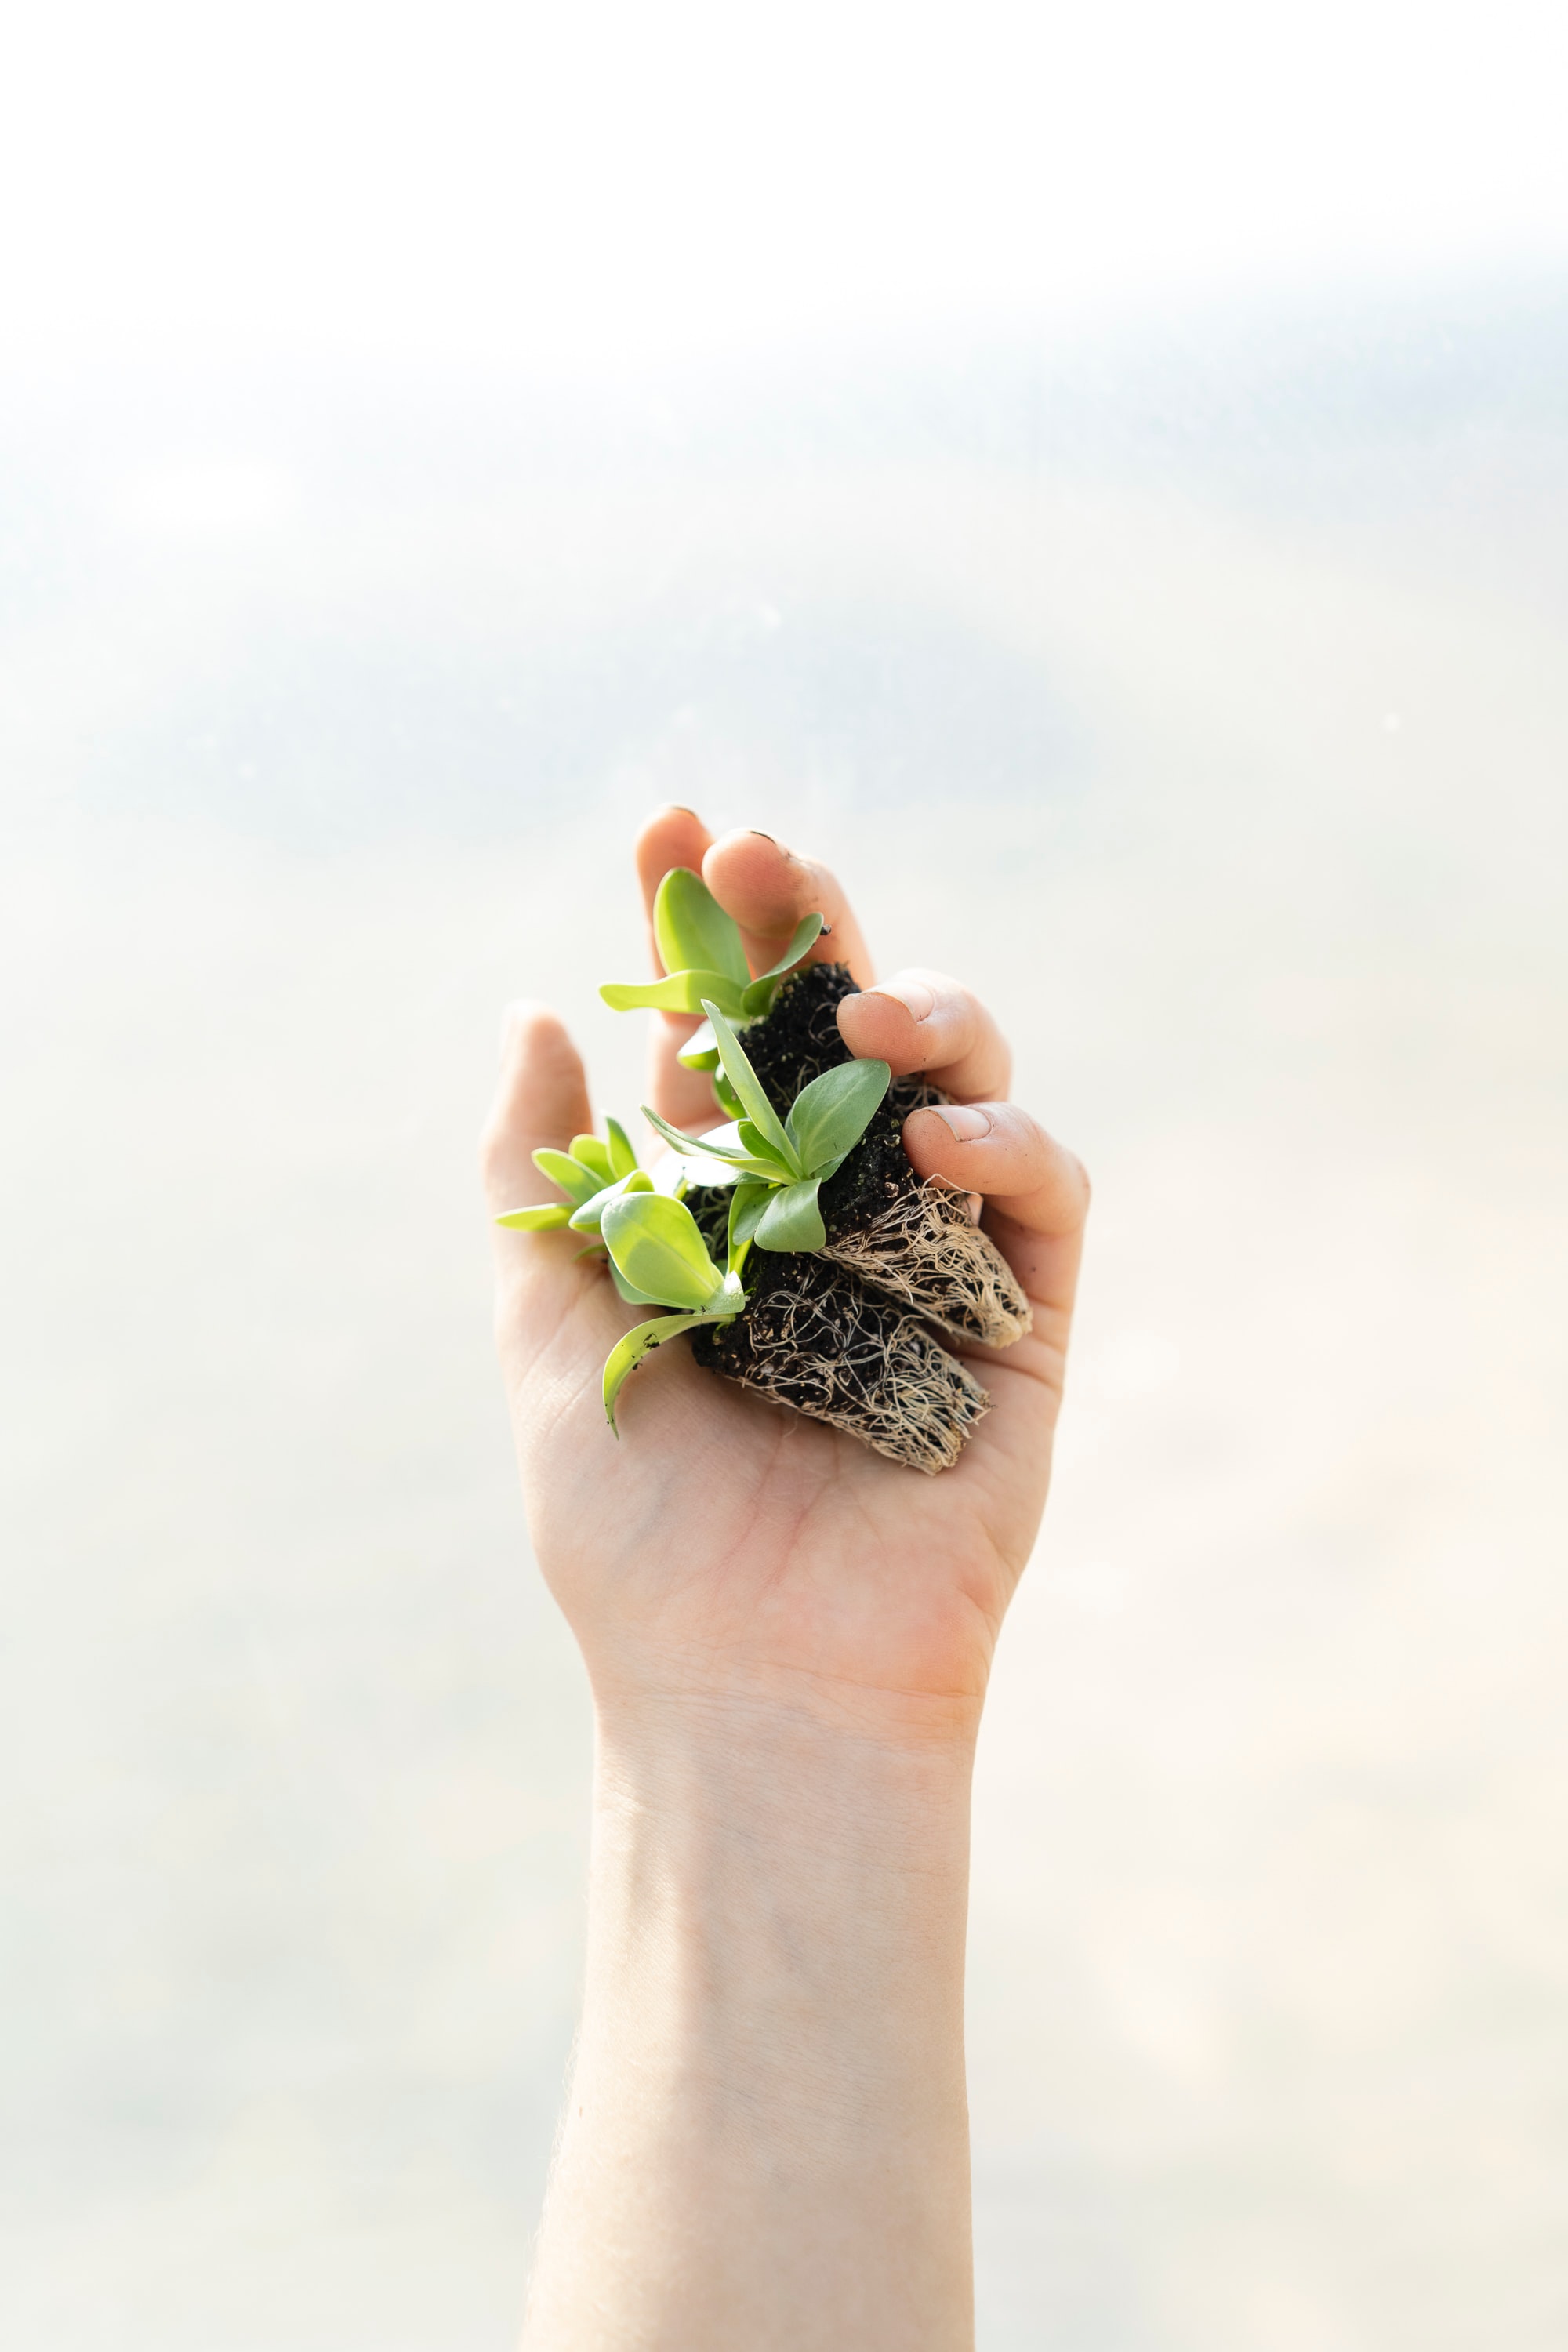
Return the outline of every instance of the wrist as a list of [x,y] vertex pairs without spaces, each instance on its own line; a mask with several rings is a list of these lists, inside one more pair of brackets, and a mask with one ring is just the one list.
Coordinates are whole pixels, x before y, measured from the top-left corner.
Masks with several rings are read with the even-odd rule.
[[714,1665],[700,1658],[622,1660],[595,1643],[584,1643],[600,1738],[631,1766],[661,1775],[727,1767],[737,1756],[778,1757],[797,1770],[821,1769],[876,1780],[884,1771],[896,1785],[906,1764],[918,1779],[921,1766],[968,1781],[984,1700],[984,1684],[922,1688],[760,1661]]
[[672,1845],[736,1838],[766,1842],[775,1863],[818,1854],[922,1856],[924,1867],[966,1871],[969,1800],[978,1710],[868,1706],[858,1695],[834,1720],[816,1706],[792,1707],[752,1695],[616,1693],[596,1696],[595,1807],[600,1813],[641,1822],[644,1835]]
[[606,2013],[616,1988],[640,1986],[642,2058],[650,2076],[680,2081],[699,2131],[732,2148],[758,2116],[772,2116],[841,2185],[864,2163],[898,2170],[890,2147],[924,2148],[933,2133],[963,2151],[963,1990],[968,1865],[970,1757],[965,1746],[912,1748],[734,1702],[649,1706],[646,1699],[599,1706],[589,1965],[590,2006]]

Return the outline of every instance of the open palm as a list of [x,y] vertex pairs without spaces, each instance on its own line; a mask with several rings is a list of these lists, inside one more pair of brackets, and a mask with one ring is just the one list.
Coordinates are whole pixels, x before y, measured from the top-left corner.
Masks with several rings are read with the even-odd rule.
[[[847,961],[864,992],[840,1007],[840,1028],[852,1053],[928,1074],[970,1113],[915,1112],[903,1131],[912,1165],[984,1198],[983,1220],[1032,1299],[1034,1331],[1004,1352],[958,1347],[990,1392],[993,1405],[954,1467],[930,1479],[873,1454],[854,1438],[759,1398],[699,1367],[683,1343],[658,1351],[622,1391],[618,1445],[606,1426],[599,1390],[605,1355],[639,1315],[618,1299],[601,1262],[580,1260],[578,1234],[497,1231],[499,1338],[536,1555],[582,1645],[596,1691],[642,1699],[795,1706],[870,1732],[918,1733],[979,1706],[1001,1618],[1032,1544],[1045,1500],[1089,1188],[1079,1162],[1005,1098],[1009,1055],[990,1015],[959,984],[923,969],[875,987],[858,927],[833,876],[757,833],[713,838],[689,811],[667,809],[648,823],[637,847],[646,901],[671,866],[693,867],[741,926],[755,970],[767,968],[803,915],[820,908],[830,929],[813,954]],[[487,1196],[496,1214],[553,1195],[530,1157],[537,1145],[563,1148],[593,1124],[584,1065],[556,1015],[541,1006],[514,1007],[482,1153]],[[660,1115],[690,1132],[718,1121],[707,1078],[681,1069],[674,1055],[695,1022],[655,1013],[650,1098]]]

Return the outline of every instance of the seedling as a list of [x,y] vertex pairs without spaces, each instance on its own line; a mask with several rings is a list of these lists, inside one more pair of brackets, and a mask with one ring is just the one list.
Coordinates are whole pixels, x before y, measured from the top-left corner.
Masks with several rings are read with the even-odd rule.
[[[536,1232],[567,1228],[594,1236],[582,1255],[603,1255],[601,1228],[604,1210],[615,1198],[653,1191],[652,1179],[638,1166],[636,1152],[623,1128],[613,1118],[605,1117],[606,1140],[586,1134],[574,1138],[567,1153],[547,1147],[532,1151],[533,1161],[567,1196],[564,1201],[526,1207],[500,1216],[496,1223],[511,1229]],[[631,1304],[661,1303],[646,1299],[629,1287],[612,1258],[609,1268],[619,1293]]]
[[620,1190],[652,1190],[651,1180],[638,1166],[636,1152],[624,1129],[614,1118],[605,1117],[606,1140],[586,1133],[574,1138],[567,1152],[549,1148],[537,1149],[531,1154],[535,1165],[567,1194],[566,1201],[526,1207],[498,1217],[497,1223],[510,1229],[544,1232],[569,1226],[575,1230],[598,1232],[605,1203]]
[[[784,957],[765,972],[752,979],[738,925],[714,898],[699,874],[679,866],[666,874],[656,895],[653,915],[655,938],[667,976],[647,984],[605,984],[599,993],[615,1010],[654,1009],[691,1014],[716,1003],[730,1023],[743,1025],[768,1013],[780,982],[800,963],[826,927],[821,913],[807,914],[797,926]],[[720,1058],[710,1016],[679,1052],[678,1059],[688,1068],[713,1071]]]
[[603,1391],[606,1418],[616,1431],[615,1402],[626,1380],[648,1351],[685,1332],[733,1320],[747,1306],[741,1274],[748,1242],[731,1237],[726,1269],[721,1271],[712,1259],[691,1214],[683,1202],[648,1190],[624,1193],[605,1203],[600,1229],[613,1265],[624,1279],[623,1295],[679,1309],[638,1325],[615,1346],[604,1367]]
[[606,985],[600,993],[615,1010],[644,1007],[704,1016],[679,1060],[710,1072],[728,1124],[705,1136],[688,1136],[648,1110],[649,1123],[679,1154],[656,1181],[639,1168],[626,1132],[609,1120],[605,1138],[576,1137],[567,1152],[538,1150],[535,1163],[562,1188],[562,1201],[514,1212],[499,1222],[526,1231],[574,1228],[607,1265],[620,1297],[650,1315],[616,1343],[604,1367],[602,1394],[612,1431],[620,1389],[641,1360],[668,1339],[689,1334],[696,1361],[743,1388],[854,1436],[888,1458],[931,1474],[953,1464],[989,1400],[968,1366],[942,1347],[931,1329],[1003,1348],[1029,1328],[1029,1305],[1004,1257],[968,1215],[963,1194],[919,1179],[901,1144],[904,1118],[947,1097],[918,1075],[891,1080],[888,1064],[847,1058],[837,1011],[855,984],[844,964],[805,961],[825,928],[819,913],[804,919],[779,963],[752,979],[739,930],[694,872],[678,867],[662,879],[653,918],[665,978],[645,985]]
[[[859,1143],[821,1196],[826,1256],[858,1276],[869,1289],[915,1310],[958,1339],[1005,1348],[1029,1328],[1029,1305],[1009,1266],[984,1232],[972,1222],[963,1193],[919,1180],[901,1144],[902,1122],[913,1112],[946,1099],[921,1076],[895,1077]],[[837,1022],[839,1008],[855,985],[844,965],[816,961],[789,979],[767,1020],[751,1026],[744,1037],[745,1055],[769,1099],[781,1110],[826,1070],[841,1066],[848,1055]]]
[[683,1134],[644,1106],[644,1117],[682,1154],[706,1154],[733,1170],[736,1188],[731,1202],[731,1232],[775,1252],[815,1252],[825,1248],[827,1237],[818,1198],[821,1185],[835,1174],[864,1133],[889,1089],[891,1070],[884,1060],[852,1060],[823,1072],[804,1087],[781,1122],[723,1010],[710,998],[701,1003],[712,1029],[723,1075],[742,1114],[732,1126],[698,1139]]
[[587,1134],[575,1137],[566,1153],[545,1146],[532,1152],[533,1162],[569,1197],[502,1214],[496,1223],[510,1229],[533,1232],[569,1229],[598,1236],[581,1255],[605,1255],[618,1294],[631,1305],[669,1307],[679,1311],[642,1323],[618,1343],[605,1365],[603,1391],[606,1416],[615,1429],[615,1400],[626,1379],[651,1349],[689,1328],[730,1320],[743,1311],[747,1300],[741,1276],[752,1235],[731,1230],[725,1270],[714,1263],[695,1221],[682,1202],[656,1192],[618,1121],[606,1117],[606,1141]]

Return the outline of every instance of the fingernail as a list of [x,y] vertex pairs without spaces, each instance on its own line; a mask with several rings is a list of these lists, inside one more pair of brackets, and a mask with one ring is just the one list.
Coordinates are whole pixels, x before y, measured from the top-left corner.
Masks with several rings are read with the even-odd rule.
[[904,1005],[918,1023],[928,1019],[935,1007],[934,994],[929,986],[913,977],[905,977],[878,984],[866,992],[889,997]]
[[775,836],[757,828],[752,828],[752,836],[764,840],[778,850],[782,857],[794,864],[802,863],[796,854]]
[[788,862],[796,866],[804,864],[796,853],[776,837],[758,828],[751,828],[752,837],[763,839],[777,849],[781,856]]
[[978,1139],[991,1132],[993,1123],[987,1112],[976,1106],[951,1104],[931,1107],[938,1117],[946,1124],[955,1139],[962,1141]]

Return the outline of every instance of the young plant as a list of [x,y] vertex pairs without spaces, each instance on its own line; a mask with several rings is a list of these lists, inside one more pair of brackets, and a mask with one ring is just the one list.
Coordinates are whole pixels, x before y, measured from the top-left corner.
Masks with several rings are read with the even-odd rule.
[[736,1234],[774,1252],[813,1252],[824,1249],[827,1237],[818,1198],[821,1184],[835,1174],[863,1135],[890,1086],[890,1066],[880,1060],[854,1060],[828,1069],[803,1087],[782,1123],[721,1008],[710,998],[701,1003],[712,1029],[724,1078],[741,1115],[732,1126],[698,1139],[682,1134],[644,1106],[644,1117],[682,1154],[708,1155],[733,1170],[736,1188],[731,1204],[731,1244]]
[[679,1309],[638,1325],[616,1345],[604,1367],[603,1391],[606,1418],[617,1435],[614,1406],[622,1385],[647,1352],[681,1333],[732,1321],[748,1303],[741,1276],[749,1237],[736,1238],[732,1213],[727,1266],[722,1272],[712,1259],[689,1210],[680,1202],[648,1190],[625,1192],[605,1202],[600,1228],[614,1267],[623,1278],[623,1296]]
[[[910,1112],[944,1103],[946,1097],[918,1074],[894,1078],[870,1127],[822,1200],[827,1239],[823,1254],[881,1296],[915,1311],[959,1339],[1005,1348],[1030,1328],[1030,1306],[1009,1265],[982,1227],[974,1224],[963,1192],[918,1178],[902,1146],[901,1129]],[[826,1069],[840,1066],[847,1053],[838,1027],[837,1012],[856,986],[844,965],[817,961],[793,977],[767,1019],[747,1030],[743,1042],[748,1059],[770,1099],[781,1108]]]
[[[587,1134],[574,1138],[568,1152],[542,1147],[531,1154],[536,1166],[567,1194],[565,1201],[531,1206],[501,1215],[496,1222],[508,1228],[535,1232],[568,1228],[595,1236],[582,1255],[600,1255],[602,1220],[605,1209],[614,1199],[652,1192],[652,1180],[638,1165],[635,1150],[621,1125],[606,1116],[606,1141]],[[656,1303],[629,1288],[612,1257],[609,1266],[618,1292],[632,1304]]]
[[[715,1003],[731,1023],[744,1025],[767,1014],[780,983],[802,961],[825,927],[821,913],[807,914],[798,926],[782,960],[752,980],[738,926],[712,897],[699,874],[679,866],[665,875],[655,898],[653,919],[656,941],[667,973],[662,980],[644,984],[605,984],[599,993],[616,1010],[653,1009],[694,1014]],[[678,1058],[687,1068],[714,1070],[720,1060],[713,1027],[705,1023],[680,1050]]]
[[619,1123],[606,1117],[606,1141],[584,1134],[574,1139],[568,1153],[543,1147],[531,1153],[535,1165],[567,1194],[565,1201],[526,1207],[497,1218],[502,1227],[531,1232],[570,1229],[597,1236],[582,1255],[605,1254],[617,1291],[628,1304],[670,1307],[679,1310],[641,1324],[618,1343],[605,1365],[603,1391],[607,1420],[615,1430],[615,1400],[626,1379],[650,1349],[686,1330],[733,1319],[747,1305],[741,1275],[750,1244],[750,1233],[737,1231],[731,1212],[727,1265],[722,1272],[714,1263],[695,1221],[682,1202],[656,1191]]

